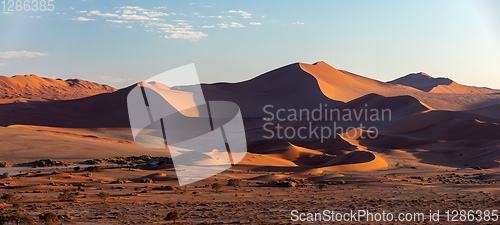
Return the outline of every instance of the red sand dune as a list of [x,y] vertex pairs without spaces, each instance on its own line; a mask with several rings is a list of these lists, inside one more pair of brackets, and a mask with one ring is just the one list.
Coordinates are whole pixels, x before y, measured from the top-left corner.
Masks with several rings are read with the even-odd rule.
[[[240,163],[243,167],[273,170],[318,173],[324,170],[370,170],[393,166],[388,158],[392,157],[390,149],[398,149],[424,161],[437,164],[458,165],[470,164],[472,160],[486,162],[498,159],[497,155],[499,131],[498,121],[493,119],[498,112],[500,97],[498,90],[465,86],[455,83],[449,79],[433,78],[422,73],[409,75],[388,83],[382,82],[345,71],[338,70],[323,62],[312,64],[296,63],[273,70],[247,81],[235,83],[202,84],[206,100],[220,100],[233,101],[240,106],[245,124],[249,153]],[[39,127],[18,126],[18,129],[10,128],[3,131],[30,129],[29,135],[39,135],[60,136],[70,140],[91,141],[97,146],[124,146],[123,130],[104,129],[97,132],[96,128],[129,128],[126,102],[127,94],[136,84],[116,91],[94,83],[76,80],[61,81],[33,76],[4,78],[7,82],[0,83],[20,93],[31,93],[38,98],[55,99],[64,97],[73,98],[101,89],[100,94],[78,99],[61,101],[29,102],[30,94],[7,95],[11,98],[27,98],[19,102],[0,105],[0,126],[8,126],[17,124],[43,126]],[[277,109],[315,109],[321,104],[327,104],[329,108],[346,109],[391,109],[392,121],[357,121],[353,123],[341,123],[340,126],[350,126],[360,122],[382,129],[382,133],[376,140],[364,140],[359,137],[350,139],[345,137],[327,139],[322,142],[313,138],[265,139],[262,127],[266,121],[262,118],[268,116],[262,110],[265,105],[272,105]],[[469,159],[458,155],[454,161],[446,160],[442,149],[456,148],[458,153],[468,155]],[[304,126],[308,121],[289,121],[282,124],[294,127]],[[332,121],[319,121],[315,125],[331,125]],[[481,151],[480,156],[473,157],[467,152]],[[467,109],[469,113],[454,112]],[[185,87],[176,87],[181,91]],[[46,93],[47,89],[55,89]]]
[[109,86],[78,79],[70,79],[66,80],[45,78],[32,74],[33,75],[19,75],[11,77],[0,76],[0,98],[4,99],[3,104],[4,103],[8,103],[5,99],[12,99],[12,103],[17,99],[44,100],[65,100],[81,98],[103,93],[110,93],[117,90]]

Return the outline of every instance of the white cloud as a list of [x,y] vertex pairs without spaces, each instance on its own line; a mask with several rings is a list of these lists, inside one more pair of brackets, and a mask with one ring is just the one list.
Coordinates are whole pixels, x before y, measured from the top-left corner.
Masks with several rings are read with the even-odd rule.
[[148,31],[159,33],[163,33],[160,37],[167,39],[185,39],[193,41],[199,40],[208,36],[208,35],[202,32],[198,31],[194,31],[192,26],[185,22],[185,20],[176,20],[179,22],[176,24],[170,24],[153,21],[144,22],[144,26],[151,29]]
[[303,25],[305,23],[301,22],[295,22],[292,24],[297,25]]
[[86,13],[88,12],[84,10],[82,11],[78,11],[75,13]]
[[90,16],[95,15],[103,17],[111,17],[124,20],[162,20],[158,18],[155,17],[160,16],[161,13],[160,13],[145,11],[146,10],[139,7],[137,8],[140,8],[135,10],[140,11],[144,14],[143,15],[135,14],[138,13],[134,11],[130,11],[129,9],[124,10],[122,15],[120,15],[116,13],[102,13],[101,11],[97,10],[90,11],[88,14]]
[[208,35],[202,32],[191,31],[187,30],[175,30],[177,31],[168,32],[171,33],[164,36],[163,37],[163,38],[170,39],[186,39],[190,40],[195,41],[199,40],[208,36]]
[[[129,26],[118,26],[124,28],[134,28],[128,24],[133,23],[146,28],[147,31],[161,34],[160,37],[168,39],[186,39],[194,41],[207,37],[207,34],[200,31],[196,31],[192,25],[191,26],[187,20],[171,20],[176,23],[169,24],[164,21],[166,20],[161,17],[180,15],[186,15],[184,14],[178,14],[171,12],[168,13],[157,11],[161,9],[167,9],[164,7],[155,7],[152,9],[146,9],[139,6],[124,6],[120,7],[116,7],[110,12],[104,12],[97,10],[90,11],[86,14],[91,18],[96,18],[101,17],[108,22],[116,24],[126,24]],[[237,23],[225,24],[229,27],[245,27],[241,24]],[[222,18],[222,16],[213,16],[213,18]],[[115,24],[110,26],[116,26]]]
[[9,14],[9,15],[14,13],[10,12],[2,12],[2,14]]
[[245,27],[245,26],[239,23],[233,22],[230,23],[230,24],[223,22],[225,23],[220,23],[216,25],[220,28],[238,28]]
[[114,8],[123,9],[127,9],[140,11],[144,11],[147,10],[139,6],[123,6],[121,7],[116,7]]
[[128,78],[122,78],[107,76],[102,76],[98,77],[103,81],[106,82],[115,83],[119,83],[130,80],[132,79]]
[[107,22],[116,23],[122,24],[125,23],[132,23],[132,21],[120,20],[106,20]]
[[79,17],[77,18],[73,18],[70,20],[81,21],[95,21],[95,19],[87,18],[83,17]]
[[261,23],[259,22],[251,22],[250,25],[261,25]]
[[5,63],[0,63],[0,67],[7,66],[7,64]]
[[169,16],[169,14],[167,13],[152,11],[145,11],[144,14],[150,17],[154,17]]
[[242,14],[240,15],[244,18],[251,18],[251,16],[252,14],[246,12],[241,10],[235,11],[237,10],[229,10],[228,13],[235,13]]
[[200,27],[202,28],[215,28],[215,26],[213,25],[206,25],[204,26]]
[[126,26],[126,28],[132,29],[134,27],[130,26]]
[[0,58],[6,59],[15,58],[19,58],[26,57],[30,58],[46,56],[50,55],[47,53],[36,52],[22,51],[21,51],[8,51],[4,52],[0,52]]

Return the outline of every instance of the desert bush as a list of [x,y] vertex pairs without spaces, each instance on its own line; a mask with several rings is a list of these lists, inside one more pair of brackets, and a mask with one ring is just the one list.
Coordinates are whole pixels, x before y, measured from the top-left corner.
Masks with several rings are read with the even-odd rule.
[[18,210],[19,210],[23,209],[24,205],[23,203],[14,203],[13,206]]
[[319,190],[323,190],[327,188],[327,184],[318,184],[317,187]]
[[274,187],[294,187],[298,184],[296,182],[290,181],[274,181],[272,182],[267,185]]
[[13,193],[3,193],[2,197],[0,198],[6,200],[8,202],[15,200],[18,197]]
[[46,212],[42,214],[39,214],[39,219],[46,225],[52,225],[58,222],[59,220],[59,216],[53,212]]
[[7,167],[10,165],[8,163],[0,161],[0,167]]
[[91,166],[87,168],[86,171],[93,172],[99,172],[101,169],[101,167],[97,166]]
[[3,225],[9,223],[11,220],[10,216],[4,215],[0,215],[0,225]]
[[224,186],[219,183],[216,183],[212,184],[212,190],[213,188],[216,192],[216,193],[220,192],[218,191],[223,188],[223,187]]
[[74,201],[76,200],[76,196],[77,194],[68,190],[65,190],[64,192],[59,195],[58,200],[61,201]]
[[174,221],[172,222],[176,223],[176,221],[182,219],[183,215],[179,213],[174,211],[175,212],[169,212],[165,218],[164,219],[164,220],[169,221]]
[[28,215],[30,214],[25,214],[19,211],[18,211],[11,215],[10,217],[10,221],[19,225],[20,224],[34,225],[36,222],[37,221],[33,218]]
[[93,159],[91,160],[87,160],[83,163],[85,164],[90,165],[96,165],[102,162],[102,160],[100,159]]
[[486,169],[480,166],[476,166],[474,167],[473,168],[473,169],[478,170],[482,170]]
[[100,198],[105,202],[107,198],[111,197],[109,196],[111,195],[107,192],[99,192],[98,197]]
[[116,184],[121,184],[126,183],[121,179],[119,179],[115,181],[110,182]]
[[154,190],[174,190],[174,188],[172,186],[168,185],[166,186],[157,186],[152,189]]
[[81,167],[79,166],[77,166],[73,168],[74,172],[78,172],[81,171]]
[[39,160],[28,163],[34,166],[32,167],[39,167],[56,166],[66,166],[70,164],[64,162],[51,159],[41,159],[43,160]]
[[229,186],[238,187],[240,186],[241,179],[230,179],[227,181],[227,185]]
[[153,183],[153,180],[149,178],[143,178],[139,181],[142,183]]

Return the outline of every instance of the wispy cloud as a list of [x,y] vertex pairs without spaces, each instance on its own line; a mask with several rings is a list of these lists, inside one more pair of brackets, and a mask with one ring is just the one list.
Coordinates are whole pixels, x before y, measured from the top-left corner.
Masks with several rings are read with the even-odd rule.
[[0,63],[0,67],[7,66],[7,64],[5,63]]
[[[134,27],[144,27],[147,31],[160,34],[160,38],[171,39],[185,39],[193,41],[200,40],[209,36],[200,30],[210,28],[242,28],[246,26],[241,23],[221,21],[215,22],[211,24],[193,26],[187,14],[183,13],[167,12],[165,7],[144,8],[140,6],[122,6],[116,7],[111,10],[102,11],[98,10],[79,11],[75,9],[75,13],[85,13],[86,17],[75,18],[72,20],[85,21],[102,20],[116,25],[109,25],[114,27],[131,28],[134,23]],[[230,10],[217,15],[200,15],[200,13],[191,14],[200,18],[211,19],[229,19],[234,18],[229,14],[237,14],[244,18],[251,18],[253,14],[240,10]],[[254,26],[261,25],[261,22],[250,22],[249,24]],[[182,20],[178,20],[179,16],[183,16]],[[124,24],[119,27],[118,24]],[[170,21],[166,19],[170,17]]]
[[241,14],[242,17],[245,18],[251,18],[252,14],[241,10],[235,11],[237,10],[230,10],[226,12],[230,13],[234,13]]
[[133,23],[131,21],[121,20],[106,20],[107,22],[116,23],[121,23],[119,24],[128,23]]
[[70,20],[81,21],[95,21],[95,19],[87,18],[83,17],[79,17],[77,18],[73,18]]
[[230,22],[232,23],[227,24],[229,23],[222,23],[216,24],[220,27],[218,28],[238,28],[245,27],[245,26],[239,23],[235,22]]
[[143,25],[148,28],[152,32],[162,33],[161,37],[167,39],[187,39],[192,41],[196,41],[206,37],[209,35],[199,31],[195,31],[191,25],[184,20],[176,20],[177,24],[171,24],[151,21],[147,22],[143,22]]
[[305,23],[301,22],[294,22],[291,24],[298,25],[302,25]]
[[109,76],[100,76],[99,79],[105,82],[114,83],[120,83],[122,82],[132,80],[129,78],[121,78]]
[[243,24],[235,22],[228,23],[226,22],[222,22],[224,23],[219,23],[216,25],[206,25],[201,27],[204,28],[235,28],[239,28],[246,27]]
[[0,58],[6,59],[17,58],[21,58],[26,57],[31,58],[38,57],[47,56],[50,54],[46,53],[37,52],[23,51],[8,51],[4,52],[0,52]]

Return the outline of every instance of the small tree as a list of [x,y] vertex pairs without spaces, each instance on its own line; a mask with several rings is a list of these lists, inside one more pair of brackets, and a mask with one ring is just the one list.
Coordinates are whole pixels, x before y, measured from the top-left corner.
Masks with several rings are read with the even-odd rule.
[[107,192],[100,192],[98,195],[99,199],[100,197],[105,203],[106,201],[106,199],[110,197],[110,194]]
[[0,167],[8,167],[9,165],[9,164],[5,162],[1,162],[0,160]]
[[239,179],[229,179],[227,182],[227,184],[228,186],[239,187],[240,185],[241,180]]
[[212,189],[216,190],[216,192],[217,194],[219,190],[223,188],[223,187],[224,186],[219,183],[215,183],[213,184],[212,185]]
[[177,222],[175,221],[182,219],[183,215],[179,213],[174,211],[175,212],[169,212],[165,218],[164,219],[164,220],[169,221],[174,221],[175,224]]
[[6,200],[8,202],[15,200],[18,197],[13,193],[4,193],[1,198],[2,199]]
[[53,212],[46,212],[44,213],[39,215],[39,218],[44,224],[48,225],[52,225],[58,222],[59,220],[59,216]]
[[317,187],[319,190],[323,190],[327,188],[327,184],[318,184]]

